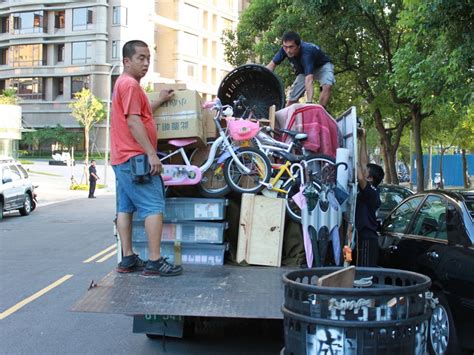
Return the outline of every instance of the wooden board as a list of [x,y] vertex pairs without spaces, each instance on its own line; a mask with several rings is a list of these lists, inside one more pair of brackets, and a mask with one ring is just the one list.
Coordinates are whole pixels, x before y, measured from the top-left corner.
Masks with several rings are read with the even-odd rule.
[[349,267],[343,268],[339,270],[321,277],[317,281],[317,286],[333,287],[352,288],[355,276],[355,266],[351,266]]
[[242,194],[237,253],[237,262],[246,262],[253,265],[281,266],[281,260],[285,215],[285,203],[284,199],[272,198],[250,194]]

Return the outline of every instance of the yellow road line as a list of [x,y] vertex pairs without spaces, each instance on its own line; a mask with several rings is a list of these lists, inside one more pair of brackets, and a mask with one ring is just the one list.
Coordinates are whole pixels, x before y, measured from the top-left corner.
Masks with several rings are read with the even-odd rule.
[[69,274],[64,276],[50,285],[27,298],[13,306],[8,309],[0,314],[0,320],[2,320],[23,307],[29,303],[35,300],[43,295],[47,292],[58,286],[73,276],[72,274]]
[[109,247],[96,254],[89,258],[83,261],[83,263],[88,263],[97,258],[109,252],[117,246],[118,245],[114,244]]
[[100,259],[95,262],[100,263],[101,263],[105,261],[117,253],[117,252],[115,249],[114,251],[106,255]]

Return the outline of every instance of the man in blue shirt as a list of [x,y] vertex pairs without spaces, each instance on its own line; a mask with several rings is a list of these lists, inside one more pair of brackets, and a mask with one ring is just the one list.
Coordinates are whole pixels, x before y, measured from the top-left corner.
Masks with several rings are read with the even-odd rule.
[[384,172],[381,166],[374,164],[369,164],[366,143],[366,134],[364,129],[359,128],[357,131],[360,145],[359,150],[359,160],[357,168],[357,176],[359,189],[356,202],[355,223],[357,234],[356,266],[373,267],[377,266],[379,252],[377,228],[378,228],[378,223],[376,219],[376,214],[381,204],[380,195],[378,186],[382,181],[384,177]]
[[319,81],[321,90],[319,100],[319,104],[326,107],[329,101],[332,87],[335,83],[334,72],[334,67],[329,57],[323,52],[319,46],[308,42],[301,41],[299,34],[293,31],[284,32],[282,39],[282,46],[270,63],[266,66],[269,70],[274,71],[275,67],[281,63],[287,57],[297,76],[291,88],[287,104],[288,106],[298,101],[306,91],[306,103],[312,103],[314,90],[313,83],[315,79]]

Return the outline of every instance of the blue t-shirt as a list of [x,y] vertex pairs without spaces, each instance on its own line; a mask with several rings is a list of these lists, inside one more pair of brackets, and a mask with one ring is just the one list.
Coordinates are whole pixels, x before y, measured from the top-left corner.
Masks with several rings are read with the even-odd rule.
[[287,57],[286,52],[284,50],[282,46],[273,58],[273,62],[278,65],[286,58],[288,59],[291,65],[297,74],[301,74],[308,75],[313,73],[315,69],[320,67],[329,62],[331,62],[330,58],[322,51],[320,47],[314,44],[302,41],[301,42],[299,55],[291,58]]
[[376,213],[381,204],[379,188],[375,187],[368,181],[366,186],[363,190],[359,189],[356,202],[355,223],[356,228],[360,236],[364,239],[364,234],[371,235],[377,237],[375,233],[378,227],[378,223],[376,219]]

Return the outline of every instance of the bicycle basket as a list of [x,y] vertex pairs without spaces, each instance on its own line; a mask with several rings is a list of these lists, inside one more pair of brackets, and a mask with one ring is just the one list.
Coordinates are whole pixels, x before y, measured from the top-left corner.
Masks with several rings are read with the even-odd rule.
[[260,127],[258,122],[254,122],[246,120],[231,120],[227,122],[228,126],[228,130],[233,140],[239,141],[248,140],[254,137],[258,134]]
[[239,117],[248,118],[251,112],[255,118],[259,119],[264,118],[268,118],[269,108],[274,104],[277,111],[284,107],[285,97],[283,86],[278,77],[271,71],[264,66],[255,64],[246,64],[236,68],[226,75],[222,81],[218,90],[218,97],[222,103],[234,106],[234,101],[240,100],[242,104],[238,107],[234,107],[234,116]]

